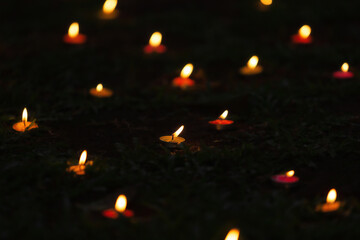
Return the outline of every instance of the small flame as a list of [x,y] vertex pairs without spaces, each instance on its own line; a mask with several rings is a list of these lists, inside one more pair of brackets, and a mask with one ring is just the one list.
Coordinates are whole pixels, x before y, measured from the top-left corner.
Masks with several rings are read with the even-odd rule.
[[79,165],[84,165],[86,161],[87,157],[87,152],[85,149],[81,154],[79,161]]
[[117,5],[117,0],[106,0],[103,6],[103,11],[105,14],[109,14],[113,12],[115,9]]
[[28,115],[27,109],[25,107],[22,114],[22,121],[25,123],[27,123]]
[[172,135],[174,138],[179,136],[182,131],[183,131],[184,127],[184,125],[182,125],[177,131],[172,134]]
[[76,22],[75,22],[71,24],[68,30],[68,35],[72,38],[77,37],[79,33],[79,24]]
[[341,67],[341,71],[344,72],[348,72],[349,68],[349,64],[345,62]]
[[290,177],[294,176],[294,172],[295,174],[294,170],[289,170],[291,171],[286,172],[286,176],[289,177]]
[[335,189],[331,189],[328,194],[326,200],[327,203],[333,203],[335,202],[337,197],[337,193]]
[[101,92],[103,89],[103,85],[102,84],[98,84],[96,88],[97,93],[98,92]]
[[188,78],[191,74],[193,70],[193,65],[191,63],[187,63],[189,64],[186,64],[182,70],[180,75],[182,79],[183,78]]
[[125,195],[119,195],[116,201],[115,206],[115,210],[119,212],[124,212],[126,209],[127,203],[127,199]]
[[299,34],[302,38],[306,38],[305,39],[309,37],[311,32],[311,27],[308,25],[303,25],[299,30]]
[[262,4],[267,6],[272,4],[272,0],[260,0]]
[[247,66],[251,69],[255,69],[258,63],[259,59],[257,56],[252,56],[249,60],[247,64]]
[[151,36],[149,41],[149,45],[153,47],[157,47],[161,45],[162,38],[162,34],[159,32],[154,32]]
[[228,110],[225,110],[219,117],[219,118],[224,120],[224,118],[225,120],[228,114]]
[[235,229],[231,229],[228,233],[225,239],[226,240],[237,240],[239,239],[240,231],[238,229],[234,228]]

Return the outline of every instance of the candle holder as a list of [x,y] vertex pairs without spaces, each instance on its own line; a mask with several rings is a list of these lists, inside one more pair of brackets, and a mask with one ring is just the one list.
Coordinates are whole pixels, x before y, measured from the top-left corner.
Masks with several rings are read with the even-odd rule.
[[183,124],[179,129],[170,136],[162,136],[159,138],[162,143],[167,147],[173,149],[178,148],[183,148],[183,142],[185,142],[185,139],[181,137],[178,137],[180,133],[181,133],[184,128]]

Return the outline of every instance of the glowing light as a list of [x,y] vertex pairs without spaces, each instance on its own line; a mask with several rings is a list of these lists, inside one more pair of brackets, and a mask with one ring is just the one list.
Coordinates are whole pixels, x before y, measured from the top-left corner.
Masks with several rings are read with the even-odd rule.
[[337,197],[337,193],[335,189],[331,189],[328,194],[326,200],[327,203],[333,203],[335,202]]
[[186,64],[182,70],[180,75],[182,79],[183,78],[188,78],[191,74],[193,70],[193,65],[191,63],[187,63],[189,64]]
[[225,239],[226,240],[237,240],[239,239],[240,231],[238,229],[234,228],[235,229],[231,229],[228,233]]
[[113,12],[115,9],[117,5],[117,0],[106,0],[103,6],[103,11],[105,14],[109,14]]
[[78,36],[79,32],[79,24],[76,22],[75,22],[71,24],[68,30],[68,33],[69,37],[73,38]]
[[177,131],[172,134],[173,137],[178,137],[183,130],[184,129],[184,125],[182,125]]
[[219,117],[219,118],[224,120],[224,118],[225,120],[228,114],[228,110],[225,110]]
[[126,209],[127,203],[127,199],[125,195],[119,195],[116,201],[115,206],[115,210],[119,212],[124,212]]
[[85,149],[81,154],[79,161],[79,165],[84,165],[86,161],[87,157],[87,152]]
[[149,41],[149,45],[153,47],[157,47],[161,45],[162,38],[162,34],[159,32],[154,32],[151,36]]
[[260,1],[262,4],[267,6],[272,4],[272,0],[260,0]]
[[291,171],[286,172],[286,176],[289,177],[290,177],[294,176],[294,172],[295,174],[294,170],[289,170]]
[[24,108],[22,115],[22,120],[26,125],[28,117],[28,113],[26,108]]
[[102,84],[98,84],[96,88],[97,93],[98,92],[101,92],[103,89],[103,85]]
[[345,62],[341,67],[341,71],[344,72],[348,72],[349,68],[349,64]]
[[258,63],[259,59],[257,56],[252,56],[249,60],[247,64],[247,66],[251,69],[255,69]]
[[302,38],[306,38],[305,39],[309,37],[311,33],[311,27],[308,25],[303,25],[299,30],[299,34]]

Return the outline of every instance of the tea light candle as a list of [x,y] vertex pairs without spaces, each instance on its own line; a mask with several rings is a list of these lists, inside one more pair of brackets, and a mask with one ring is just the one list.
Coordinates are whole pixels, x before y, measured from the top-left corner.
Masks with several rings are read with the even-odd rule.
[[154,32],[151,36],[148,45],[144,47],[144,51],[146,54],[157,53],[163,53],[166,51],[166,47],[165,46],[161,44],[162,40],[162,34],[159,32]]
[[84,150],[81,155],[79,161],[78,165],[75,165],[71,166],[68,168],[67,169],[68,172],[73,172],[78,175],[84,175],[85,173],[85,169],[87,165],[91,165],[90,166],[94,163],[91,161],[86,162],[87,156],[87,152],[88,151]]
[[70,44],[81,44],[85,43],[87,38],[84,34],[80,34],[79,31],[79,24],[76,22],[75,22],[71,24],[68,30],[68,33],[69,34],[65,35],[63,39],[65,43]]
[[231,120],[226,120],[226,118],[228,114],[228,110],[225,110],[219,117],[218,119],[211,121],[209,121],[210,124],[214,126],[215,126],[216,130],[222,130],[229,127],[230,126],[235,122]]
[[38,125],[34,122],[36,121],[30,122],[27,121],[28,117],[28,113],[26,108],[24,108],[22,115],[22,121],[17,123],[13,124],[12,128],[16,131],[20,132],[24,132],[33,129],[38,128]]
[[172,148],[176,148],[180,146],[181,146],[182,143],[185,142],[185,139],[181,137],[178,137],[181,132],[182,132],[184,128],[183,124],[179,129],[170,136],[161,136],[160,139],[167,147]]
[[98,84],[96,88],[91,88],[90,91],[89,91],[92,96],[100,98],[104,98],[111,97],[113,95],[113,91],[110,89],[104,88],[102,84]]
[[100,19],[109,20],[117,18],[119,14],[119,11],[115,9],[117,5],[117,0],[106,0],[104,4],[103,5],[102,11],[100,11],[98,15]]
[[295,174],[294,170],[290,170],[284,174],[275,175],[271,177],[272,180],[277,183],[289,185],[287,184],[293,184],[298,182],[299,180],[299,178],[293,175]]
[[230,230],[225,238],[225,240],[238,240],[240,235],[240,233],[239,229],[234,228]]
[[293,35],[292,38],[292,42],[298,44],[308,44],[312,43],[312,37],[310,36],[311,32],[311,27],[308,25],[304,25],[299,29],[298,33]]
[[240,73],[243,75],[253,75],[260,74],[263,70],[263,68],[262,67],[258,65],[259,59],[257,56],[252,56],[249,60],[247,64],[247,66],[245,66],[240,69]]
[[118,218],[119,214],[119,213],[128,218],[134,216],[134,212],[132,210],[128,210],[126,209],[127,205],[127,199],[125,195],[119,195],[116,201],[115,205],[115,209],[108,209],[103,211],[102,214],[103,216],[107,218],[114,219]]
[[190,63],[189,63],[185,65],[181,72],[180,77],[173,79],[173,86],[182,88],[183,89],[194,86],[195,82],[191,79],[189,78],[193,70],[193,65]]
[[335,189],[331,189],[328,193],[326,200],[326,203],[318,205],[316,209],[317,211],[326,212],[331,212],[335,211],[339,209],[341,205],[341,202],[337,201],[336,202],[337,197],[337,193]]
[[348,71],[349,69],[349,64],[345,62],[341,67],[341,71],[337,71],[333,73],[333,77],[339,79],[347,79],[355,77],[353,73]]

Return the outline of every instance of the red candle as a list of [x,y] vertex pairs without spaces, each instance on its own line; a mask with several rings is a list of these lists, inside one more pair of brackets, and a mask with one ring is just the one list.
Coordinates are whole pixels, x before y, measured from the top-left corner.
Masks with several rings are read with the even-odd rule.
[[159,32],[154,32],[151,36],[148,45],[144,47],[144,51],[146,54],[157,53],[163,53],[166,51],[166,47],[165,46],[161,44],[162,38],[162,34]]
[[127,205],[127,199],[125,195],[119,195],[116,201],[115,205],[115,209],[108,209],[103,211],[102,214],[104,217],[112,219],[116,219],[120,216],[118,215],[121,214],[126,217],[129,218],[134,216],[134,212],[132,210],[128,210],[126,209]]
[[189,78],[193,70],[193,65],[190,63],[185,65],[181,72],[180,77],[173,79],[173,86],[183,88],[181,89],[185,89],[191,87],[195,85],[195,82],[191,79]]
[[292,42],[298,44],[308,44],[312,43],[312,37],[310,36],[311,32],[311,27],[307,25],[303,25],[299,30],[298,33],[292,36]]
[[70,44],[81,44],[85,43],[87,38],[86,35],[82,34],[79,33],[79,24],[76,22],[75,22],[71,24],[68,30],[68,34],[65,35],[63,39],[65,43]]
[[290,184],[297,183],[299,180],[299,178],[295,176],[294,175],[295,172],[292,170],[287,172],[286,173],[286,174],[275,175],[271,177],[272,180],[277,183],[286,184]]
[[226,118],[228,114],[228,110],[225,110],[219,117],[218,119],[211,121],[209,121],[209,124],[213,125],[218,130],[222,130],[230,126],[235,122],[231,120],[226,120]]
[[103,7],[102,11],[99,12],[99,17],[100,19],[109,20],[117,18],[119,14],[119,11],[115,9],[117,5],[117,0],[106,0],[104,4],[103,3]]
[[347,79],[355,77],[353,73],[348,71],[349,70],[349,66],[348,63],[345,62],[341,67],[341,71],[337,71],[333,73],[333,77],[339,79]]

